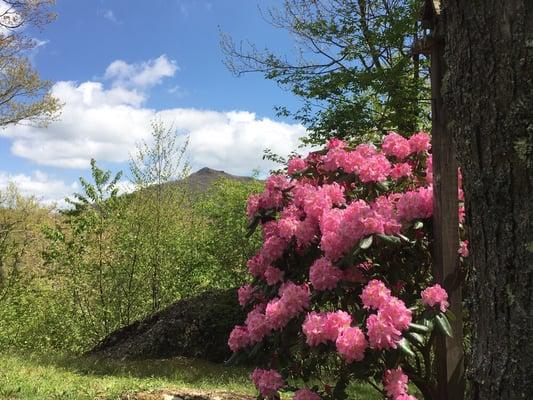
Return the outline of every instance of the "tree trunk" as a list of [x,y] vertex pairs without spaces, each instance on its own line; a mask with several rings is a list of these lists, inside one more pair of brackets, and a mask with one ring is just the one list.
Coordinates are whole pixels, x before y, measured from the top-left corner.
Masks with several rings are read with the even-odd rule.
[[472,325],[471,354],[468,367],[472,399],[496,400],[533,399],[532,277],[533,263],[533,139],[533,0],[443,0],[443,12],[445,23],[446,61],[448,69],[444,82],[444,96],[449,119],[449,131],[454,132],[459,162],[463,172],[466,197],[467,223],[470,227],[471,267],[467,298]]

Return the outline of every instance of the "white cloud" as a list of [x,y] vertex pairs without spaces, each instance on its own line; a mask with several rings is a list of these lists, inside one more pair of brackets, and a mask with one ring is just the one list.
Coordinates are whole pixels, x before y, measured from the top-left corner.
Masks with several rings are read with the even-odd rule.
[[147,88],[155,85],[161,83],[162,79],[166,77],[172,77],[179,68],[175,60],[170,60],[166,55],[162,55],[155,59],[140,63],[129,64],[121,60],[117,60],[111,63],[107,68],[105,72],[104,78],[112,80],[114,86],[125,87]]
[[53,94],[65,103],[60,120],[43,129],[27,126],[16,126],[0,131],[0,136],[12,138],[11,153],[42,165],[70,168],[88,168],[90,158],[103,162],[121,163],[128,160],[139,142],[150,138],[150,122],[157,118],[173,126],[182,137],[189,136],[190,142],[188,156],[194,170],[205,166],[237,174],[250,174],[255,167],[266,173],[274,165],[262,159],[263,149],[268,148],[281,155],[286,155],[297,148],[299,138],[306,133],[302,125],[278,122],[268,118],[260,118],[248,111],[215,111],[186,108],[175,108],[156,111],[144,106],[148,95],[147,87],[174,73],[175,62],[162,56],[157,59],[137,64],[129,64],[117,60],[107,68],[106,77],[113,80],[110,88],[106,88],[101,82],[88,81],[79,84],[68,81],[57,82],[53,88]]
[[29,175],[25,174],[10,174],[0,170],[0,190],[6,188],[9,183],[13,183],[23,195],[36,197],[42,203],[48,205],[56,204],[61,205],[65,204],[64,199],[80,188],[76,182],[69,185],[62,180],[51,177],[42,171],[36,170]]

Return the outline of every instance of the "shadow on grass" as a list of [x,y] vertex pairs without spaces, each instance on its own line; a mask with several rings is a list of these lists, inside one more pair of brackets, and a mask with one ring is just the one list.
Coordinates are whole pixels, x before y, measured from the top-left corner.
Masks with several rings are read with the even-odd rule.
[[177,357],[177,358],[158,360],[144,360],[124,361],[104,359],[93,357],[85,357],[69,355],[29,355],[32,361],[44,366],[51,366],[81,375],[145,378],[156,378],[193,385],[210,384],[222,385],[238,383],[248,387],[251,368],[238,367],[212,363],[207,361]]

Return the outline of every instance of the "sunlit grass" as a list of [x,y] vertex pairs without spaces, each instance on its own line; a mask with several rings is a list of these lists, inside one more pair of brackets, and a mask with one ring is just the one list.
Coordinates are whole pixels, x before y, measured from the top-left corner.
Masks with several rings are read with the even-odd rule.
[[188,389],[230,392],[244,394],[253,394],[254,390],[249,381],[249,369],[219,365],[203,361],[178,358],[170,360],[158,360],[127,362],[109,361],[53,355],[44,356],[9,354],[0,354],[0,399],[24,399],[32,400],[67,399],[71,400],[118,399],[122,393],[153,389]]
[[[118,361],[50,354],[45,355],[5,353],[0,355],[0,400],[48,400],[55,399],[78,400],[106,400],[119,399],[122,394],[157,389],[203,391],[212,392],[227,392],[252,395],[257,394],[249,379],[251,368],[237,367],[183,358],[175,358],[167,360]],[[351,400],[377,400],[382,398],[371,386],[354,384],[349,390]],[[283,394],[282,399],[290,399],[293,395]]]

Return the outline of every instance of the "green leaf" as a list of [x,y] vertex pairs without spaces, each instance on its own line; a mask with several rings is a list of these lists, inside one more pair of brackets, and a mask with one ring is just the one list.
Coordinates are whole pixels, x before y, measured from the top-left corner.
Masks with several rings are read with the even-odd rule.
[[416,221],[413,226],[414,231],[415,230],[418,230],[423,228],[424,224],[422,221]]
[[361,239],[361,241],[359,243],[359,248],[363,249],[364,250],[369,248],[372,244],[373,240],[373,236],[368,236],[368,237]]
[[405,354],[409,356],[414,357],[415,355],[407,339],[406,338],[402,338],[398,344],[399,347],[401,351]]
[[248,231],[246,235],[248,237],[252,236],[260,222],[261,218],[259,215],[255,215],[254,219],[249,225],[247,229],[248,229]]
[[377,236],[381,239],[387,242],[395,244],[399,244],[401,243],[401,239],[399,237],[390,235],[378,234]]
[[437,325],[440,331],[447,336],[452,337],[453,337],[452,329],[447,317],[442,313],[440,313],[436,315],[435,319],[437,323]]
[[423,346],[425,342],[423,336],[418,333],[414,332],[408,332],[406,333],[406,337],[410,342],[414,343],[418,343],[419,345]]
[[418,324],[414,323],[410,323],[409,325],[410,331],[415,331],[425,333],[429,332],[431,329],[431,328],[425,325]]

